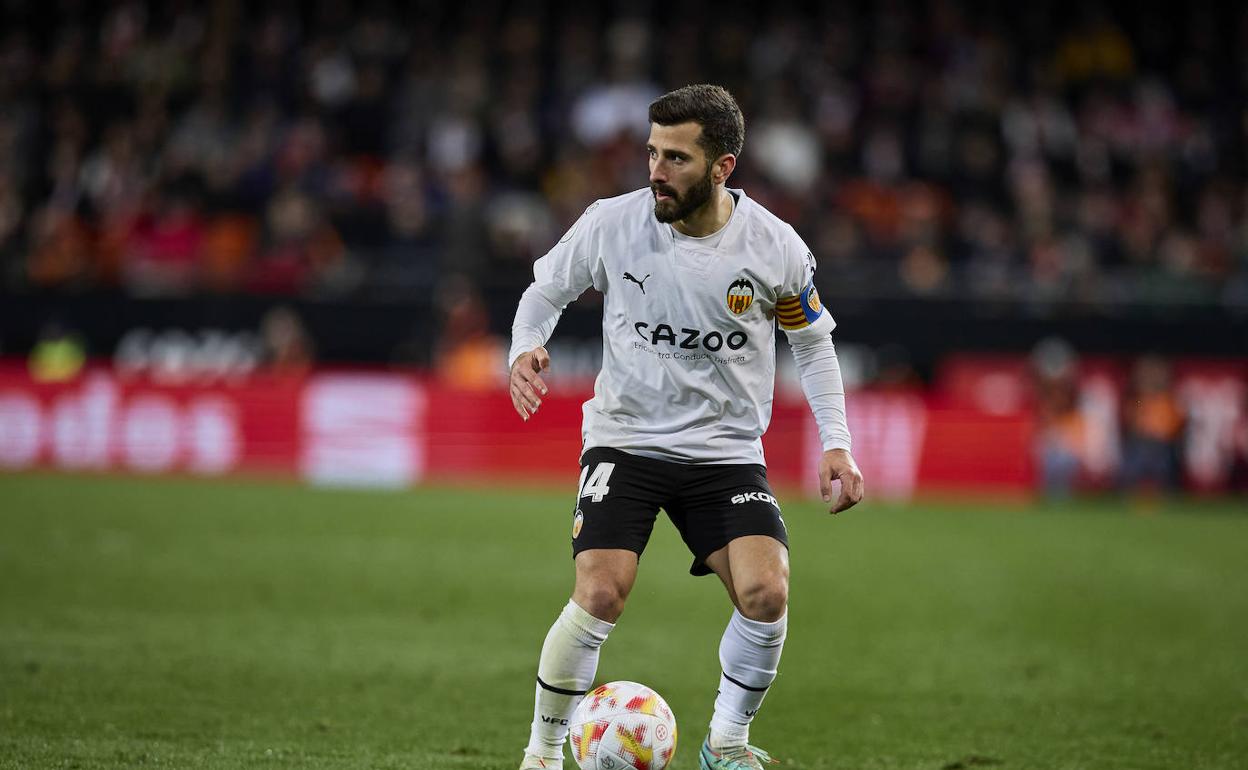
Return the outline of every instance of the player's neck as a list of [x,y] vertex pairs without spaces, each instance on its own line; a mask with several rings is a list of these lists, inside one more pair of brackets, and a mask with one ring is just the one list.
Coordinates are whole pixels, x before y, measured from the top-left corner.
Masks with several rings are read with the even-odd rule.
[[692,237],[704,237],[717,232],[726,225],[733,212],[734,206],[733,196],[720,184],[714,187],[711,198],[687,217],[671,224],[677,231],[684,235]]

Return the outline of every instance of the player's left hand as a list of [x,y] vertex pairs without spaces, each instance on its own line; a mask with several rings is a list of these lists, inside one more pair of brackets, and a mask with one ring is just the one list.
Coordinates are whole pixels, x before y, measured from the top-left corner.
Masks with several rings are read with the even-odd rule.
[[861,501],[864,495],[864,482],[863,477],[851,454],[842,448],[824,452],[820,462],[819,478],[821,495],[825,504],[832,501],[832,482],[838,479],[841,483],[841,490],[837,501],[829,509],[829,513],[836,514],[849,508]]

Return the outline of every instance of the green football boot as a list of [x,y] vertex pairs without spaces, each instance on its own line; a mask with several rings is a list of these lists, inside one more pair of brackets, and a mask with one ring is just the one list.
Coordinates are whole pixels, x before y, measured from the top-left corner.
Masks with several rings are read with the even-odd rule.
[[774,759],[766,752],[754,746],[737,747],[716,751],[709,746],[709,738],[703,743],[699,757],[699,765],[702,770],[762,770],[763,764],[779,764],[778,760]]

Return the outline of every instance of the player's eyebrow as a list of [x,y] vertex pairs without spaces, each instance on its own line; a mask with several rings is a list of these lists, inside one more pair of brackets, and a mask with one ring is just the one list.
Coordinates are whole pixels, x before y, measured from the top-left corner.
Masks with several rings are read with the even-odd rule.
[[[680,150],[666,149],[661,151],[665,157],[686,160],[691,160],[691,155]],[[656,153],[656,154],[661,152],[655,146],[647,143],[646,148],[648,152]]]

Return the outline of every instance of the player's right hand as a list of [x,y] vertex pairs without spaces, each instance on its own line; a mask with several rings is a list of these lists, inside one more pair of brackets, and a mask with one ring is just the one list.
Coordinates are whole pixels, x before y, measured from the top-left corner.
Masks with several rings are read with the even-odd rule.
[[512,365],[510,376],[509,389],[513,405],[521,417],[526,421],[537,411],[541,403],[541,396],[548,394],[548,388],[539,374],[550,367],[550,356],[544,347],[539,346],[531,351],[521,354]]

